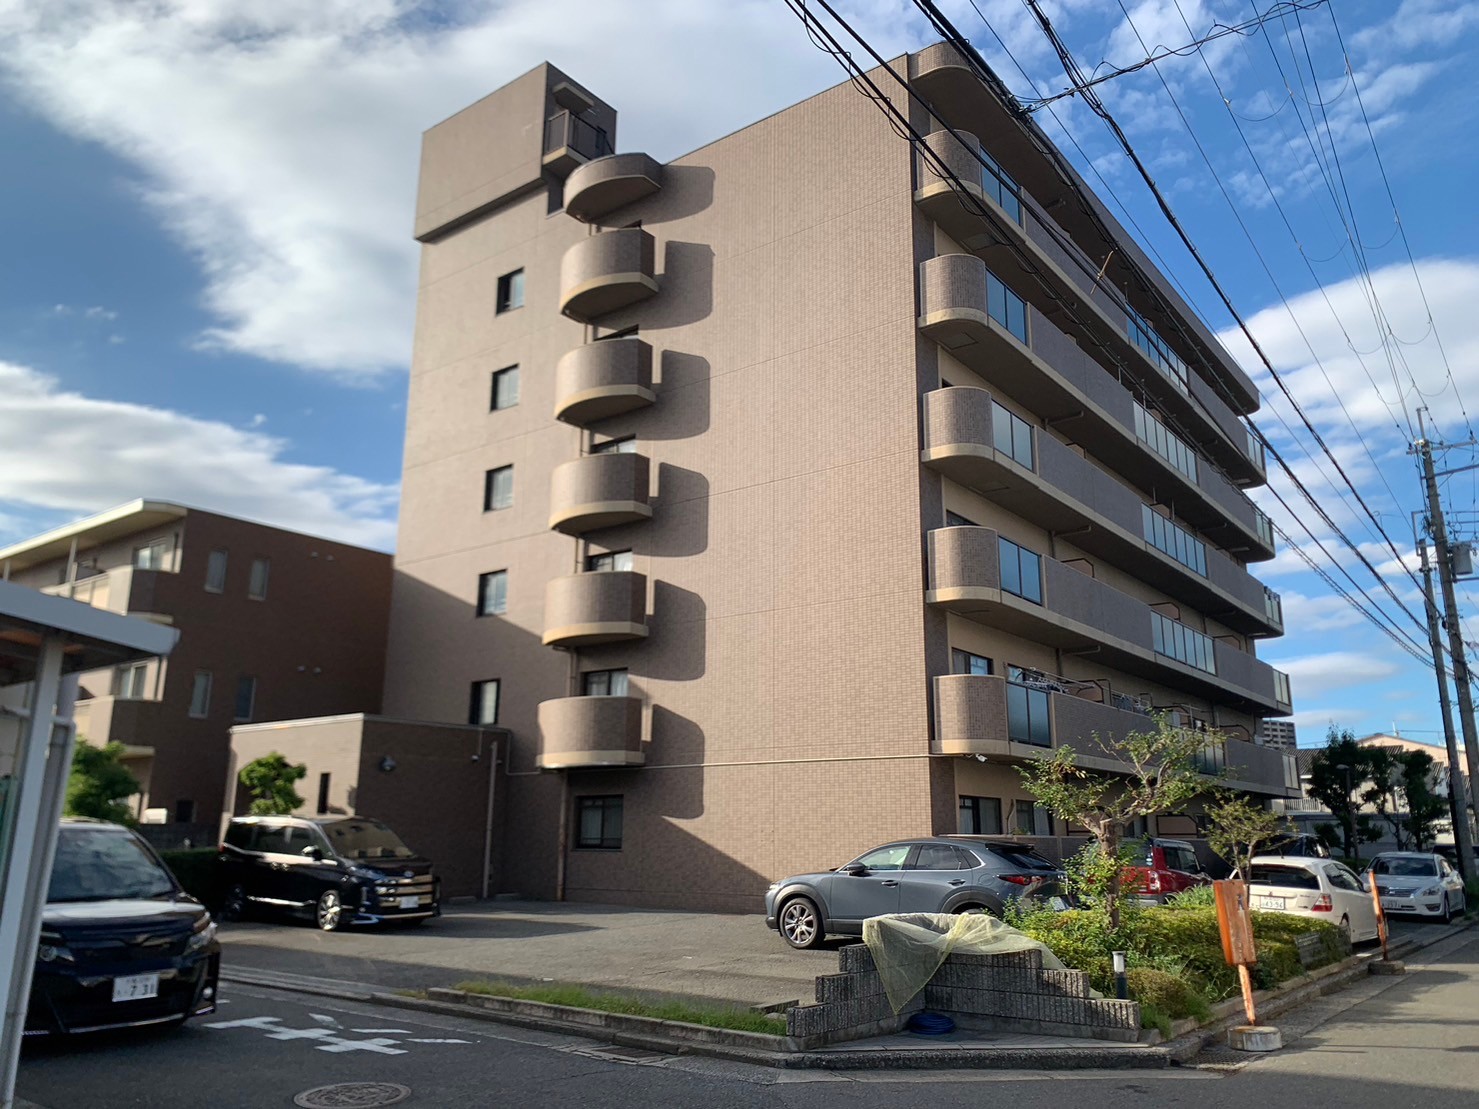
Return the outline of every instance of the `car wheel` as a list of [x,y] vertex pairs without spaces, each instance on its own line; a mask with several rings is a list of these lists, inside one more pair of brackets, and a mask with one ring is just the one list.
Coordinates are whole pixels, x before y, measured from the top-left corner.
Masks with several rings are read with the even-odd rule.
[[1450,924],[1453,918],[1453,914],[1447,892],[1443,897],[1440,913],[1443,924]]
[[233,884],[226,892],[222,900],[219,911],[219,918],[224,921],[238,921],[245,918],[247,905],[244,887],[240,884]]
[[809,949],[820,943],[824,935],[819,911],[812,899],[798,896],[787,901],[780,910],[779,929],[782,936],[789,945],[797,949]]
[[978,904],[964,904],[951,911],[953,915],[976,915],[995,916],[990,909],[985,906]]
[[327,932],[339,931],[345,923],[343,902],[337,890],[327,890],[322,894],[317,903],[315,913],[315,922],[318,928]]

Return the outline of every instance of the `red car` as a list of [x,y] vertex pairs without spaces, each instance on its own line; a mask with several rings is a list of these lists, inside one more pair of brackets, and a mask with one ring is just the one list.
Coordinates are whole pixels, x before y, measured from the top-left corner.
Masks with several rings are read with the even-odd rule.
[[1125,876],[1127,884],[1133,884],[1138,900],[1147,905],[1162,904],[1172,896],[1212,881],[1202,866],[1191,843],[1180,840],[1153,838],[1131,843],[1136,864],[1127,868]]

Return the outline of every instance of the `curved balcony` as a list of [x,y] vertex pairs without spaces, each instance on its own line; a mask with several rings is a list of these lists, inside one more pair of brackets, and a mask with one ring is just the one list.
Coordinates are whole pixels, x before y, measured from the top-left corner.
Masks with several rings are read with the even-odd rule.
[[560,358],[555,371],[555,418],[574,425],[581,426],[650,405],[656,400],[652,385],[652,351],[650,345],[636,336],[590,343],[574,349]]
[[642,748],[642,700],[629,696],[577,696],[544,701],[537,708],[539,739],[538,765],[541,770],[636,767],[645,764],[645,754]]
[[565,182],[563,196],[563,206],[567,214],[580,221],[593,222],[615,210],[658,191],[662,186],[662,166],[646,153],[626,153],[606,156],[575,167]]
[[567,250],[561,261],[560,311],[569,318],[588,323],[609,313],[649,298],[660,290],[655,275],[655,242],[650,234],[640,228],[625,228],[602,232],[581,240]]
[[544,645],[574,647],[645,638],[649,634],[646,622],[646,575],[629,571],[596,571],[551,579],[546,588]]
[[645,455],[612,453],[592,455],[569,461],[556,467],[551,476],[551,513],[548,527],[570,535],[579,535],[602,528],[649,519],[652,514],[649,498],[650,463]]

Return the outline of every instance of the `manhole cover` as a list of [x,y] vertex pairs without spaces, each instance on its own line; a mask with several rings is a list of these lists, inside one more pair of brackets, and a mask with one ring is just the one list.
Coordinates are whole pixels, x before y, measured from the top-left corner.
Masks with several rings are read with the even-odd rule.
[[358,1082],[328,1085],[302,1092],[294,1097],[294,1104],[305,1109],[372,1109],[376,1107],[396,1105],[411,1096],[411,1090],[403,1085],[381,1082]]

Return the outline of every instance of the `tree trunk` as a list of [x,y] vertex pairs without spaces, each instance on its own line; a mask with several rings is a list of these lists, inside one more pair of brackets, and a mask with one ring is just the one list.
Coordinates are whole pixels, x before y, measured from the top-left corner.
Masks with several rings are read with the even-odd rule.
[[[1119,931],[1121,917],[1120,907],[1123,885],[1123,870],[1117,865],[1113,865],[1110,870],[1107,892],[1109,922],[1111,933]],[[1107,858],[1117,863],[1119,854],[1120,839],[1118,826],[1111,823],[1101,842],[1101,848],[1105,853]]]

